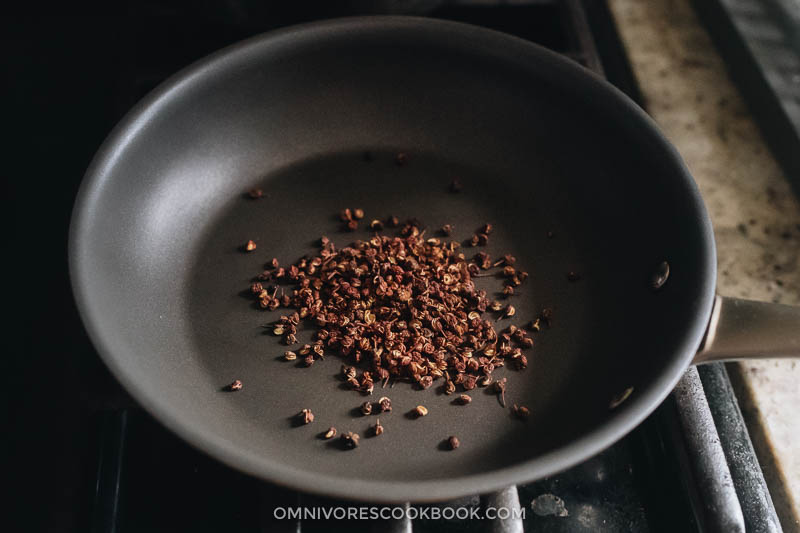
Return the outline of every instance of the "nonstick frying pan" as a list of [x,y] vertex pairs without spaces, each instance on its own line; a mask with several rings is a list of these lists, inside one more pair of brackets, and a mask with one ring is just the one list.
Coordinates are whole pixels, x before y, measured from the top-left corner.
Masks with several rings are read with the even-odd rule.
[[[640,109],[608,84],[568,60],[518,38],[466,25],[420,18],[378,17],[334,20],[281,30],[231,46],[177,73],[136,106],[112,132],[89,167],[76,203],[70,236],[70,263],[74,292],[87,329],[105,363],[145,409],[187,441],[231,466],[297,490],[370,501],[430,501],[487,491],[556,473],[601,451],[639,424],[665,397],[691,362],[746,355],[789,355],[800,351],[796,309],[715,297],[715,250],[711,226],[696,186],[675,150]],[[508,378],[507,402],[529,406],[531,418],[521,423],[485,389],[475,390],[472,404],[458,408],[435,387],[421,392],[404,383],[374,392],[393,398],[394,413],[380,417],[386,433],[346,452],[317,437],[327,426],[363,433],[376,420],[354,412],[364,398],[342,387],[337,356],[303,370],[278,359],[285,349],[261,327],[279,315],[258,310],[241,293],[272,256],[286,263],[315,250],[314,240],[325,234],[340,246],[369,233],[341,234],[334,216],[345,207],[362,207],[371,217],[417,217],[431,230],[449,222],[464,239],[486,221],[496,226],[486,251],[494,255],[510,252],[532,276],[514,299],[519,324],[536,316],[545,306],[553,309],[552,326],[537,334],[528,369],[497,371]],[[290,418],[305,407],[317,414],[315,423],[295,428]],[[671,275],[659,290],[652,290],[652,277],[666,260]],[[462,441],[459,450],[445,452],[441,442],[452,434]],[[420,403],[431,413],[418,421],[404,414]],[[630,386],[633,394],[613,410],[609,404]],[[243,192],[262,187],[263,199],[248,201]],[[222,388],[240,378],[245,388],[233,394]],[[259,246],[251,255],[238,250],[250,238]],[[453,177],[464,185],[461,194],[447,192]],[[397,152],[408,154],[405,166],[394,164]],[[566,279],[570,271],[580,274],[579,282]]]

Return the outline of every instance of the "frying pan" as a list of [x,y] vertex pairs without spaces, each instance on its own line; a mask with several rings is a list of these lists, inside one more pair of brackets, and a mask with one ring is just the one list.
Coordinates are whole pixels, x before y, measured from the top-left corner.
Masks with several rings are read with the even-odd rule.
[[[233,467],[295,489],[344,498],[388,502],[440,500],[533,480],[569,467],[606,448],[641,422],[667,395],[690,363],[742,356],[792,355],[800,351],[797,309],[715,297],[715,249],[711,225],[694,182],[675,150],[640,109],[608,84],[573,63],[535,45],[507,35],[462,24],[420,18],[378,17],[334,20],[286,29],[241,42],[198,62],[169,79],[134,108],[107,138],[88,170],[76,201],[70,235],[70,265],[74,292],[86,327],[105,364],[146,410],[187,441]],[[325,234],[340,246],[369,233],[340,234],[334,215],[345,207],[362,207],[368,218],[418,217],[430,231],[450,222],[461,240],[487,221],[496,227],[486,251],[494,256],[510,252],[532,276],[513,301],[521,325],[549,306],[553,311],[552,326],[537,334],[526,371],[497,370],[508,379],[507,402],[528,406],[532,414],[525,423],[515,419],[488,390],[475,389],[471,405],[457,407],[435,387],[421,392],[404,383],[374,392],[392,398],[395,411],[380,418],[386,433],[346,452],[317,436],[329,426],[364,434],[376,417],[361,417],[355,410],[366,398],[342,388],[339,357],[331,356],[305,370],[279,360],[285,348],[262,327],[279,315],[258,310],[242,293],[270,257],[287,263],[315,250],[314,241]],[[296,428],[291,418],[304,407],[315,412],[316,422]],[[666,260],[671,275],[659,290],[652,290],[651,279]],[[452,434],[462,440],[460,449],[446,452],[441,442]],[[405,415],[420,403],[431,413],[418,420]],[[248,201],[243,192],[262,187],[264,198]],[[222,388],[240,378],[245,388],[232,394]],[[462,193],[447,193],[452,178],[462,181]],[[251,238],[257,250],[245,255],[238,247]],[[633,392],[615,409],[613,399],[632,386]],[[395,165],[397,152],[408,154],[406,165]],[[566,279],[569,271],[580,274],[579,282]],[[490,277],[481,286],[497,291]],[[312,332],[301,329],[301,343]]]

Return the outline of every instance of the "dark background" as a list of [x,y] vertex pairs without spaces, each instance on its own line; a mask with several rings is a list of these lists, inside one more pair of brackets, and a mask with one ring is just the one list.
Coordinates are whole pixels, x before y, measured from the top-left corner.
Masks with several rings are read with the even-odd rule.
[[13,344],[6,350],[8,424],[6,457],[12,472],[5,480],[11,496],[12,524],[31,530],[71,529],[78,525],[64,522],[82,502],[75,501],[87,493],[74,485],[84,482],[82,454],[88,453],[91,400],[95,391],[111,388],[113,382],[88,343],[72,300],[67,269],[67,235],[71,206],[82,175],[99,144],[119,116],[109,99],[115,80],[110,67],[124,56],[123,39],[112,16],[26,14],[5,18],[2,24],[2,68],[5,111],[3,187],[10,238],[4,254],[6,264],[11,264],[10,286],[15,296],[9,303],[16,323],[6,331]]

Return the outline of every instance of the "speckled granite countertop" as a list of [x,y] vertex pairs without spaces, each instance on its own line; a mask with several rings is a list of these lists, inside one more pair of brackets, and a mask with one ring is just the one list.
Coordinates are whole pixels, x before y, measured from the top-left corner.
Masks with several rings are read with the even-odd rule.
[[[712,219],[717,242],[719,270],[718,291],[723,295],[800,305],[800,203],[767,147],[703,27],[699,23],[687,0],[608,0],[644,96],[647,109],[681,153],[698,184]],[[784,530],[800,532],[800,364],[797,360],[743,362],[728,366]]]

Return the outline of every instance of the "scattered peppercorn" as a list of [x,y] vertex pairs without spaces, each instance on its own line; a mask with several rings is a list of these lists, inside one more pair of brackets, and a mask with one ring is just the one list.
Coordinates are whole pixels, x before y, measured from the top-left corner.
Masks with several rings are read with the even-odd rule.
[[485,252],[478,252],[475,256],[475,260],[476,264],[481,268],[479,269],[488,270],[493,266],[491,260],[490,256]]
[[494,383],[495,391],[498,395],[498,398],[502,406],[505,407],[506,406],[505,395],[506,390],[507,378],[502,378]]
[[[494,263],[487,252],[479,252],[471,259],[466,258],[459,243],[425,235],[425,226],[413,218],[402,223],[396,216],[386,219],[385,225],[399,228],[400,237],[377,234],[385,224],[375,218],[369,225],[377,233],[338,249],[326,236],[319,239],[320,250],[286,267],[280,267],[277,258],[271,260],[250,289],[263,309],[290,308],[271,327],[287,346],[296,345],[301,321],[316,325],[312,340],[298,349],[283,354],[287,362],[301,357],[304,364],[310,367],[328,351],[345,358],[348,364],[342,365],[342,379],[355,391],[371,395],[376,387],[406,380],[425,390],[441,377],[445,394],[454,394],[459,387],[468,392],[479,386],[495,385],[501,404],[505,406],[505,380],[493,381],[491,373],[506,364],[520,370],[527,366],[527,358],[521,351],[534,345],[525,330],[512,326],[499,335],[487,311],[495,312],[498,319],[515,317],[516,308],[488,299],[486,290],[476,288],[475,277],[495,275],[481,272],[499,266],[505,279],[504,292],[509,296],[527,277],[527,273],[516,269],[514,256],[507,254]],[[364,210],[345,208],[339,216],[350,228],[356,228]],[[366,402],[362,408],[363,413],[392,411],[391,401],[384,396],[375,404]],[[486,244],[493,227],[485,223],[473,237],[475,244]],[[427,409],[420,405],[413,411],[418,416],[427,416]],[[549,310],[543,310],[540,319],[549,324]],[[441,233],[450,233],[453,227],[446,224]],[[292,285],[289,291],[279,286]]]
[[391,412],[392,410],[392,405],[391,400],[387,397],[381,397],[378,403],[380,408],[381,413],[382,412]]
[[353,432],[342,433],[341,438],[343,445],[346,449],[352,449],[356,448],[359,444],[360,438],[358,434]]
[[366,416],[366,415],[370,415],[372,412],[372,403],[367,401],[362,404],[360,408],[361,413]]
[[460,446],[460,442],[458,438],[454,436],[450,436],[448,439],[448,445],[450,449],[450,450],[454,450],[458,448]]
[[300,421],[304,424],[308,424],[314,421],[314,415],[310,409],[303,409],[297,416]]
[[228,385],[227,389],[230,391],[237,391],[242,389],[243,385],[242,381],[237,379],[232,382],[232,383]]
[[258,188],[255,188],[248,191],[248,196],[252,199],[258,199],[262,197],[263,193],[262,189]]
[[466,405],[472,402],[472,398],[468,395],[466,394],[461,394],[459,397],[459,403],[462,405]]
[[503,312],[501,318],[509,318],[515,315],[516,311],[516,310],[512,305],[508,305]]
[[522,354],[521,348],[518,347],[513,349],[512,353],[511,358],[512,363],[517,370],[521,370],[527,368],[527,357]]
[[530,414],[530,412],[528,408],[524,406],[517,406],[516,403],[513,407],[513,411],[515,415],[519,418],[524,420],[528,418]]
[[356,377],[357,373],[357,371],[354,367],[346,365],[342,365],[341,370],[342,375],[347,379],[351,379]]

